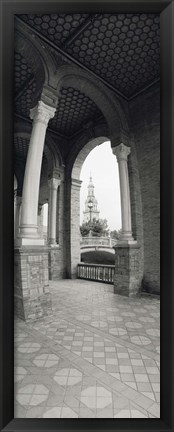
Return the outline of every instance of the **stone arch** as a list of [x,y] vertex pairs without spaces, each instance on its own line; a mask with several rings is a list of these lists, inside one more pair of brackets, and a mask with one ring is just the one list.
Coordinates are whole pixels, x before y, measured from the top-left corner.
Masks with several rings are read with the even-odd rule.
[[[108,133],[108,129],[106,126],[102,126],[96,131],[93,130],[93,138],[92,136],[92,130],[80,137],[69,156],[66,167],[66,192],[67,200],[66,204],[67,224],[66,230],[67,246],[67,277],[75,277],[77,266],[80,256],[80,238],[79,234],[80,216],[80,212],[79,208],[80,204],[80,184],[81,186],[80,175],[81,169],[84,162],[89,153],[97,146],[110,139]],[[142,214],[141,191],[137,158],[133,139],[131,139],[129,143],[131,150],[128,166],[131,202],[131,209],[133,233],[134,239],[138,241],[139,249],[140,273],[140,279],[143,272],[143,218]]]
[[[107,138],[105,139],[110,140],[109,133],[109,129],[107,124],[98,125],[98,126],[97,125],[93,128],[88,129],[78,137],[77,141],[73,143],[72,149],[69,153],[69,155],[68,159],[66,163],[66,178],[79,178],[75,176],[77,175],[75,165],[74,165],[77,158],[81,156],[78,155],[84,152],[85,152],[85,147],[87,150],[87,143],[90,143],[89,146],[93,145],[94,140],[98,140],[99,141],[95,141],[95,144],[93,148],[98,145],[102,143],[102,137]],[[92,146],[90,151],[89,149],[88,154],[92,149]]]
[[[89,136],[82,136],[80,140],[77,143],[75,152],[71,154],[66,169],[66,213],[67,217],[66,234],[66,240],[67,272],[67,277],[73,278],[76,277],[77,265],[80,260],[80,232],[79,228],[80,224],[80,189],[81,183],[80,178],[80,174],[82,166],[86,158],[93,149],[106,141],[110,140],[107,135],[108,134],[102,134],[89,139]],[[100,128],[100,132],[106,132],[106,128]]]
[[81,149],[77,156],[73,165],[72,174],[72,179],[80,180],[80,175],[83,164],[85,160],[91,151],[97,146],[110,139],[107,137],[101,136],[88,141],[86,145]]
[[[58,147],[58,145],[56,145],[55,141],[52,136],[51,136],[49,132],[47,132],[45,141],[45,145],[48,149],[50,153],[50,157],[51,155],[53,159],[52,169],[61,167],[64,165],[62,156],[60,151]],[[51,166],[50,167],[51,169]],[[51,170],[50,171],[51,173]]]
[[41,93],[43,89],[44,85],[49,86],[52,88],[55,88],[56,78],[56,65],[53,59],[48,50],[45,46],[39,39],[39,38],[30,32],[26,31],[24,27],[21,23],[17,23],[15,45],[15,51],[23,56],[28,64],[30,65],[32,73],[35,77],[36,83],[36,89],[32,99],[37,100]]
[[73,65],[68,65],[64,66],[60,66],[57,72],[57,89],[59,94],[61,87],[68,87],[70,86],[80,91],[85,93],[98,107],[101,111],[107,123],[109,130],[109,135],[111,140],[112,146],[119,144],[124,136],[124,141],[128,139],[129,129],[129,124],[127,116],[118,97],[114,97],[112,92],[107,88],[103,84],[100,80],[98,80],[91,75],[85,71]]

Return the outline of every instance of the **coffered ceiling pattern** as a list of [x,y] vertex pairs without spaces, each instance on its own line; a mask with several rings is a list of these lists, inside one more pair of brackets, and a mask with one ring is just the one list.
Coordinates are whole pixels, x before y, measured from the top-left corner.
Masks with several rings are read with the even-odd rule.
[[[29,15],[18,15],[17,20],[22,21],[26,27],[37,33],[37,37],[46,38],[47,45],[59,67],[60,63],[60,53],[64,63],[73,64],[78,62],[79,66],[94,74],[108,86],[128,100],[144,89],[158,80],[160,76],[160,15],[152,14],[55,14]],[[55,117],[49,123],[49,127],[66,137],[70,137],[89,122],[102,118],[102,113],[89,97],[74,88],[68,87],[61,90]],[[35,79],[27,62],[19,53],[15,53],[14,66],[15,100],[15,113],[28,118],[30,109],[33,103],[33,96],[37,91]]]
[[57,110],[54,118],[50,121],[50,125],[54,130],[58,130],[64,135],[71,135],[78,131],[79,128],[83,127],[86,123],[90,121],[94,121],[98,118],[102,116],[101,112],[93,102],[90,98],[81,92],[70,87],[66,88],[62,88]]
[[22,15],[19,17],[32,27],[37,29],[41,35],[44,35],[58,47],[103,79],[128,98],[146,86],[150,84],[159,77],[160,69],[159,59],[160,57],[160,20],[159,15],[153,14],[100,14],[82,15],[78,14],[70,15],[61,14],[59,15]]

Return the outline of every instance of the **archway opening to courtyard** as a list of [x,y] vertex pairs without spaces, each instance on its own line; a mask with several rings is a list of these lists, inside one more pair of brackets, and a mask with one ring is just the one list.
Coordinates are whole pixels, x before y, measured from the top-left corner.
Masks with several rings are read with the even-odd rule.
[[116,243],[121,230],[121,213],[120,190],[118,167],[116,158],[112,151],[110,140],[105,136],[95,138],[87,142],[79,152],[74,163],[71,176],[71,205],[70,228],[70,269],[69,276],[74,278],[77,274],[77,267],[80,262],[93,262],[93,264],[108,264],[114,267],[115,261],[115,253],[113,247]]
[[80,195],[80,232],[81,236],[80,243],[81,261],[84,262],[98,264],[109,264],[114,265],[115,260],[113,247],[118,239],[121,228],[121,216],[120,193],[118,166],[116,159],[112,152],[110,141],[105,141],[90,152],[83,163],[80,175],[81,184]]

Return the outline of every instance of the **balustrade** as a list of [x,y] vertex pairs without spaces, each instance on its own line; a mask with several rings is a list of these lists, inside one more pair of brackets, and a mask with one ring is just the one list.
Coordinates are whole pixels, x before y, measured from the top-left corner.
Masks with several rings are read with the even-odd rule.
[[115,266],[113,265],[92,264],[85,263],[79,263],[77,269],[77,277],[81,279],[85,279],[90,280],[112,284],[114,283],[114,274]]

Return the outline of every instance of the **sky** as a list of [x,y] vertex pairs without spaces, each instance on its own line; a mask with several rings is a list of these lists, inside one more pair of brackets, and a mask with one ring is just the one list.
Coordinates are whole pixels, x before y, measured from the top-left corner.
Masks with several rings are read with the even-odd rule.
[[107,219],[110,230],[117,230],[121,228],[121,219],[120,196],[119,182],[118,171],[118,165],[116,159],[112,152],[110,142],[108,141],[94,148],[87,157],[82,167],[80,178],[83,181],[81,186],[80,197],[80,223],[82,223],[83,217],[83,211],[85,207],[85,201],[87,197],[87,187],[89,183],[90,172],[91,173],[94,186],[95,186],[94,191],[95,196],[98,202],[98,209],[100,212],[99,218],[103,219]]

